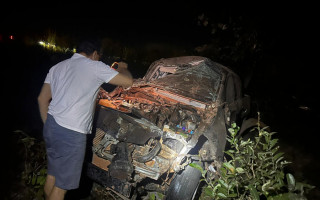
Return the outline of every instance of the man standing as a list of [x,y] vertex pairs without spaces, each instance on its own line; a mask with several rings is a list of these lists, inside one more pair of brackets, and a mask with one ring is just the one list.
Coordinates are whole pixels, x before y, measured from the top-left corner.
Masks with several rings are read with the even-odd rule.
[[69,190],[78,188],[85,154],[86,140],[86,134],[91,133],[92,123],[96,99],[101,84],[105,82],[124,87],[129,87],[133,84],[132,74],[128,71],[126,63],[120,62],[117,71],[100,61],[100,49],[101,45],[98,40],[87,39],[80,43],[75,54],[70,58],[63,61],[57,64],[50,69],[45,80],[40,93],[38,97],[38,101],[41,118],[44,123],[43,136],[46,143],[46,147],[48,162],[48,174],[44,188],[46,199],[55,200],[64,199],[65,194]]

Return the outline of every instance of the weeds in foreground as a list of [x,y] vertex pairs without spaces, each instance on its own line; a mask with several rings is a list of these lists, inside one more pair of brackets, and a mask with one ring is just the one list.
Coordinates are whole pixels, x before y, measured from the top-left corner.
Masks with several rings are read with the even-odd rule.
[[224,162],[213,179],[211,172],[204,169],[199,165],[192,163],[189,165],[201,171],[203,179],[200,181],[205,181],[206,185],[203,189],[200,199],[247,199],[258,200],[262,199],[275,200],[296,200],[307,199],[304,194],[315,187],[305,183],[296,181],[293,175],[289,173],[285,174],[284,169],[290,162],[284,160],[284,153],[278,152],[279,148],[277,145],[278,139],[273,139],[272,136],[276,133],[270,133],[264,128],[260,128],[259,123],[257,128],[253,130],[259,134],[252,139],[245,140],[237,135],[240,128],[235,123],[234,122],[229,130],[231,136],[226,139],[232,147],[224,152],[231,158],[229,160]]
[[30,136],[21,130],[17,130],[13,133],[18,135],[18,145],[21,146],[23,154],[21,155],[23,159],[23,169],[20,175],[19,174],[20,180],[20,184],[24,190],[12,191],[11,198],[16,200],[21,199],[29,199],[44,200],[44,192],[43,187],[45,183],[47,172],[47,162],[45,149],[45,145],[44,141],[38,141],[37,139]]

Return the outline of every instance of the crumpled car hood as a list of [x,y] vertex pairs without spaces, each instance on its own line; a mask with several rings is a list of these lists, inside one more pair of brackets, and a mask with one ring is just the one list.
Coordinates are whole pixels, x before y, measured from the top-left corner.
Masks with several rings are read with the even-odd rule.
[[193,56],[189,56],[185,57],[181,57],[166,59],[161,59],[151,64],[150,68],[147,72],[145,77],[136,81],[132,87],[138,86],[147,85],[156,87],[177,94],[197,100],[203,102],[215,101],[217,97],[218,89],[222,76],[220,70],[217,66],[218,64],[211,61],[203,57]]

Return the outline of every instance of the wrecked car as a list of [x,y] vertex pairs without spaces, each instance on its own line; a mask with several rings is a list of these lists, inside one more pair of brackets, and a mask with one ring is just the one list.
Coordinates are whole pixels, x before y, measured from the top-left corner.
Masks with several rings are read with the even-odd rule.
[[[238,75],[226,67],[207,58],[195,56],[178,57],[161,59],[152,63],[143,78],[136,79],[132,87],[125,89],[119,86],[109,93],[102,89],[99,95],[92,141],[92,158],[88,166],[87,174],[94,181],[128,199],[138,198],[148,192],[159,192],[167,199],[193,199],[198,189],[201,176],[200,172],[188,164],[195,162],[201,165],[206,169],[214,173],[223,161],[226,144],[227,130],[233,122],[241,126],[247,121],[250,110],[250,97],[242,93],[241,81]],[[250,127],[247,123],[245,127]]]

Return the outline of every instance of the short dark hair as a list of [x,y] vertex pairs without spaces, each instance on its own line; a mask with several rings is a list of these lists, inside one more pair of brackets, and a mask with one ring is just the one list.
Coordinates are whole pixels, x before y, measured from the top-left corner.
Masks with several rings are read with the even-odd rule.
[[78,53],[82,53],[82,52],[88,55],[90,55],[95,51],[97,51],[99,54],[101,50],[101,42],[100,38],[94,37],[83,37],[85,38],[81,38],[76,49],[77,54]]

